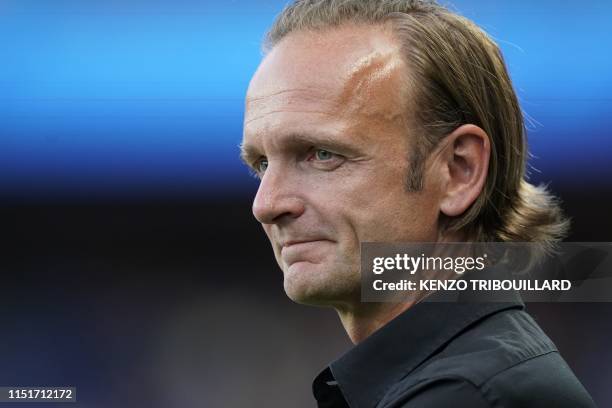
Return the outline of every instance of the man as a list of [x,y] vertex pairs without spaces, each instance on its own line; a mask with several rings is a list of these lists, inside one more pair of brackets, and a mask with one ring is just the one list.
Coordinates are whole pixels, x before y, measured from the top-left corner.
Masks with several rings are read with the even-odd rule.
[[483,304],[423,303],[362,303],[360,297],[360,242],[536,241],[543,252],[563,236],[568,226],[553,198],[542,188],[534,187],[525,180],[526,147],[521,112],[500,53],[496,45],[473,23],[429,1],[306,0],[294,2],[279,15],[268,36],[266,55],[252,80],[247,93],[242,157],[261,180],[253,205],[253,214],[263,226],[284,275],[284,290],[297,303],[334,307],[355,347],[316,377],[313,387],[319,406],[384,407],[593,406],[593,402],[540,328],[523,310],[521,301]]

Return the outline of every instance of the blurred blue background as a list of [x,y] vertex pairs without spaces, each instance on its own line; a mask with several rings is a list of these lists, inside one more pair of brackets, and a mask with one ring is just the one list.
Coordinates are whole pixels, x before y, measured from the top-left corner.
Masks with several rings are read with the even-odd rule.
[[[309,383],[322,367],[350,346],[334,312],[292,304],[282,292],[282,278],[263,232],[250,213],[250,203],[257,184],[237,158],[242,129],[243,99],[250,78],[261,58],[260,41],[284,1],[104,0],[0,0],[0,386],[76,385],[79,408],[300,407],[314,406]],[[549,183],[574,223],[569,241],[611,241],[612,219],[612,141],[608,129],[612,128],[612,2],[590,0],[582,1],[454,1],[451,6],[483,27],[500,43],[524,110],[528,115],[532,181]],[[611,406],[612,356],[612,304],[534,304],[528,306],[600,406]]]
[[[237,147],[241,138],[244,96],[250,77],[261,58],[260,39],[285,1],[77,1],[11,0],[0,2],[0,190],[11,197],[86,197],[159,196],[196,197],[250,191],[251,183],[237,157]],[[580,186],[608,185],[612,170],[608,160],[612,150],[612,138],[608,137],[612,122],[612,53],[610,49],[612,2],[586,0],[579,5],[552,1],[455,1],[451,6],[484,27],[500,44],[530,124],[529,136],[532,154],[533,180]]]

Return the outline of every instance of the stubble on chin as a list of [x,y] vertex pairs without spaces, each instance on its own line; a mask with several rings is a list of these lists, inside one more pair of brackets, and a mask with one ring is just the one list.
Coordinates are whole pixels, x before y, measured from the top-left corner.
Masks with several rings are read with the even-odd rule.
[[284,279],[284,290],[288,297],[296,303],[315,306],[327,306],[332,307],[349,302],[359,302],[361,290],[359,269],[353,266],[349,268],[332,268],[323,264],[313,264],[303,263],[299,265],[294,265],[290,268],[283,269]]

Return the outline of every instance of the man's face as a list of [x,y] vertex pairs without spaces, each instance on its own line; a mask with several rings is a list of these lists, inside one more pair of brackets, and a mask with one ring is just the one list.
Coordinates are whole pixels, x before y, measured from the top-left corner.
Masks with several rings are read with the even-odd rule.
[[345,26],[320,33],[304,32],[292,33],[273,48],[263,61],[251,82],[247,95],[243,145],[244,158],[259,174],[261,182],[253,204],[253,213],[262,224],[284,275],[284,285],[287,295],[296,302],[342,307],[360,301],[360,242],[384,241],[389,242],[436,241],[440,190],[426,180],[424,189],[419,192],[407,192],[408,158],[416,135],[408,134],[409,89],[406,83],[407,69],[400,55],[399,44],[385,27]]

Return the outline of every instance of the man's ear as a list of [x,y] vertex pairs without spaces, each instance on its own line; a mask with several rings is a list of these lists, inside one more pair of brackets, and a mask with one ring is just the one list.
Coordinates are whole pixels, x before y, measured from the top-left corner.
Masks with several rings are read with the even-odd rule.
[[440,157],[444,158],[445,173],[446,179],[443,185],[442,198],[440,204],[440,209],[443,214],[450,217],[458,216],[467,210],[476,199],[484,187],[487,175],[490,155],[490,140],[485,131],[476,125],[468,124],[459,127],[446,137],[444,147]]

